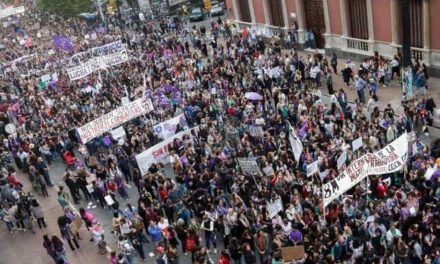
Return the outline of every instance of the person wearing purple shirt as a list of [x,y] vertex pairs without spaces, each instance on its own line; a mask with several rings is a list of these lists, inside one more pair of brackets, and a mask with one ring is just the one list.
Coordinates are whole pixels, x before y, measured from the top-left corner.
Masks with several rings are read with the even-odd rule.
[[301,243],[303,239],[303,235],[302,235],[301,231],[299,231],[295,224],[289,236],[289,239],[296,245]]

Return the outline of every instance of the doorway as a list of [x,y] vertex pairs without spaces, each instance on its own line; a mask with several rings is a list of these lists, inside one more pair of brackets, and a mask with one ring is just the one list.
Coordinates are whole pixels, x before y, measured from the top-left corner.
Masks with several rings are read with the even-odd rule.
[[310,29],[314,33],[316,46],[317,48],[322,49],[325,47],[325,39],[323,35],[325,32],[325,24],[324,15],[323,0],[304,0],[304,7],[306,19],[306,29]]

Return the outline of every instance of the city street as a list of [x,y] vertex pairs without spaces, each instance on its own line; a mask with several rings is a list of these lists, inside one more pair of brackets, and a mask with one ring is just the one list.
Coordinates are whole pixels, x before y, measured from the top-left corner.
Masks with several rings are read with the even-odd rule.
[[[37,194],[34,195],[40,202],[43,208],[48,226],[46,229],[37,229],[35,234],[28,230],[24,232],[20,231],[10,234],[4,225],[0,225],[0,264],[43,264],[54,263],[48,255],[42,245],[42,238],[44,234],[53,235],[61,235],[57,223],[57,218],[63,214],[62,209],[57,200],[58,186],[64,185],[62,178],[66,170],[66,165],[58,159],[50,169],[50,175],[56,186],[49,188],[49,197],[45,198]],[[94,244],[89,241],[90,235],[83,225],[80,231],[81,240],[79,241],[81,248],[78,253],[74,253],[67,247],[67,256],[71,264],[108,263],[108,255],[101,255]],[[79,205],[72,205],[73,209],[77,210],[81,207],[90,209],[105,229],[105,240],[108,244],[109,249],[117,249],[116,237],[111,233],[112,227],[111,223],[113,212],[109,210],[105,210],[98,206],[95,201],[91,206],[82,200]],[[389,102],[398,116],[402,113],[401,98],[402,94],[398,81],[393,81],[389,87],[378,87],[379,105],[382,111]],[[351,102],[355,100],[357,95],[355,90],[347,88],[343,82],[341,75],[333,75],[333,86],[335,90],[342,88],[346,91]],[[129,200],[127,201],[118,196],[121,209],[125,209],[125,204],[130,203],[137,207],[138,196],[136,187],[130,184],[127,188],[129,195]],[[429,86],[428,93],[432,95],[436,103],[440,105],[440,93],[437,89],[440,85],[440,79],[430,78],[428,82]],[[431,141],[440,137],[440,129],[431,126],[429,134],[419,133],[420,138],[424,144],[429,145]],[[28,176],[18,170],[17,177],[23,183],[25,192],[33,192]],[[144,245],[147,256],[147,263],[156,263],[154,254],[153,243],[149,243]],[[202,22],[188,23],[191,27],[195,24],[198,28],[203,24],[209,31],[211,19],[206,17]],[[191,264],[191,255],[186,256],[179,252],[179,264]],[[330,102],[325,84],[322,89],[323,96],[321,101],[328,106]],[[218,252],[223,248],[222,237],[217,234]],[[348,58],[339,58],[339,72]],[[218,263],[218,254],[211,253],[210,256],[214,263]],[[172,167],[166,166],[167,176],[173,177]],[[307,56],[310,52],[299,51],[300,56]],[[434,122],[435,126],[440,126],[440,122],[437,117]],[[136,263],[141,263],[140,259],[136,256]],[[211,20],[218,20],[217,16]],[[357,66],[360,62],[355,62]]]

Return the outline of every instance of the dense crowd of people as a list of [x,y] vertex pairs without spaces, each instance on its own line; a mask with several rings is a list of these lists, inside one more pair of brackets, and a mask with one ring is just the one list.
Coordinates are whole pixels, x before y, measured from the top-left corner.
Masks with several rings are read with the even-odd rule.
[[[85,225],[100,252],[109,255],[110,263],[136,263],[136,259],[148,260],[145,244],[155,244],[155,262],[177,264],[183,255],[190,255],[193,263],[212,263],[214,254],[220,263],[276,264],[285,262],[281,248],[303,245],[306,253],[295,263],[440,263],[440,219],[438,206],[439,192],[440,140],[424,145],[417,136],[412,143],[406,164],[396,173],[370,177],[367,185],[360,184],[323,209],[322,202],[322,185],[340,175],[337,160],[342,152],[348,154],[344,164],[348,165],[363,154],[378,151],[401,135],[430,124],[436,105],[426,93],[428,75],[423,64],[415,61],[411,70],[401,71],[401,58],[397,55],[391,62],[376,54],[357,67],[349,60],[341,72],[348,89],[357,89],[358,99],[351,105],[342,87],[333,87],[332,78],[336,78],[338,59],[335,55],[329,60],[317,52],[304,58],[292,50],[280,50],[280,38],[274,37],[270,44],[250,29],[238,30],[228,22],[220,19],[211,21],[211,31],[203,27],[190,27],[177,17],[153,22],[117,18],[107,21],[106,25],[77,19],[63,20],[55,16],[39,14],[29,2],[26,17],[9,17],[0,34],[4,48],[0,50],[1,90],[1,216],[10,232],[46,227],[44,211],[35,195],[48,196],[48,191],[54,184],[50,170],[54,163],[65,162],[64,186],[59,186],[56,198],[64,212],[57,220],[61,236],[44,236],[43,245],[55,263],[68,263],[65,242],[73,252],[80,248],[78,229]],[[140,98],[152,100],[155,110],[123,124],[125,135],[122,139],[113,138],[110,131],[84,145],[76,132],[77,128],[121,106],[124,97],[131,101]],[[88,49],[121,40],[130,56],[128,62],[93,73],[77,81],[70,81],[65,69],[87,61]],[[154,164],[143,174],[135,157],[163,140],[152,127],[181,114],[185,116],[187,127],[178,125],[175,132],[190,131],[168,145],[169,159]],[[379,112],[380,84],[387,85],[395,75],[401,76],[405,87],[404,112],[397,117],[392,105]],[[85,202],[94,202],[112,212],[112,232],[118,242],[116,251],[107,252],[103,227]],[[297,159],[289,141],[289,125],[293,128],[303,144],[303,151]],[[259,173],[246,173],[238,161],[242,157],[256,160]],[[23,185],[16,176],[17,170],[27,174],[34,189],[34,194],[22,192]],[[53,44],[54,34],[68,37],[73,45],[56,49]],[[270,216],[267,204],[280,199],[283,209]],[[365,145],[360,150],[352,151],[352,142],[361,136]],[[306,167],[318,160],[319,171],[310,176]],[[323,83],[327,86],[330,99],[324,98]],[[137,204],[126,202],[136,196]],[[81,51],[84,57],[71,57]],[[73,204],[80,204],[77,212]]]

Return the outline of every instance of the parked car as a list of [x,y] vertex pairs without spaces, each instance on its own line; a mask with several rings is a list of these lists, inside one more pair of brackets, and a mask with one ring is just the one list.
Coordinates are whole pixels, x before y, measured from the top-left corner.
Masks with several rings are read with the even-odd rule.
[[190,22],[201,21],[203,21],[204,17],[204,15],[203,11],[201,7],[196,7],[191,10],[191,13],[189,17]]
[[218,3],[213,4],[211,8],[211,16],[221,16],[225,14],[223,6],[220,3],[216,2]]

